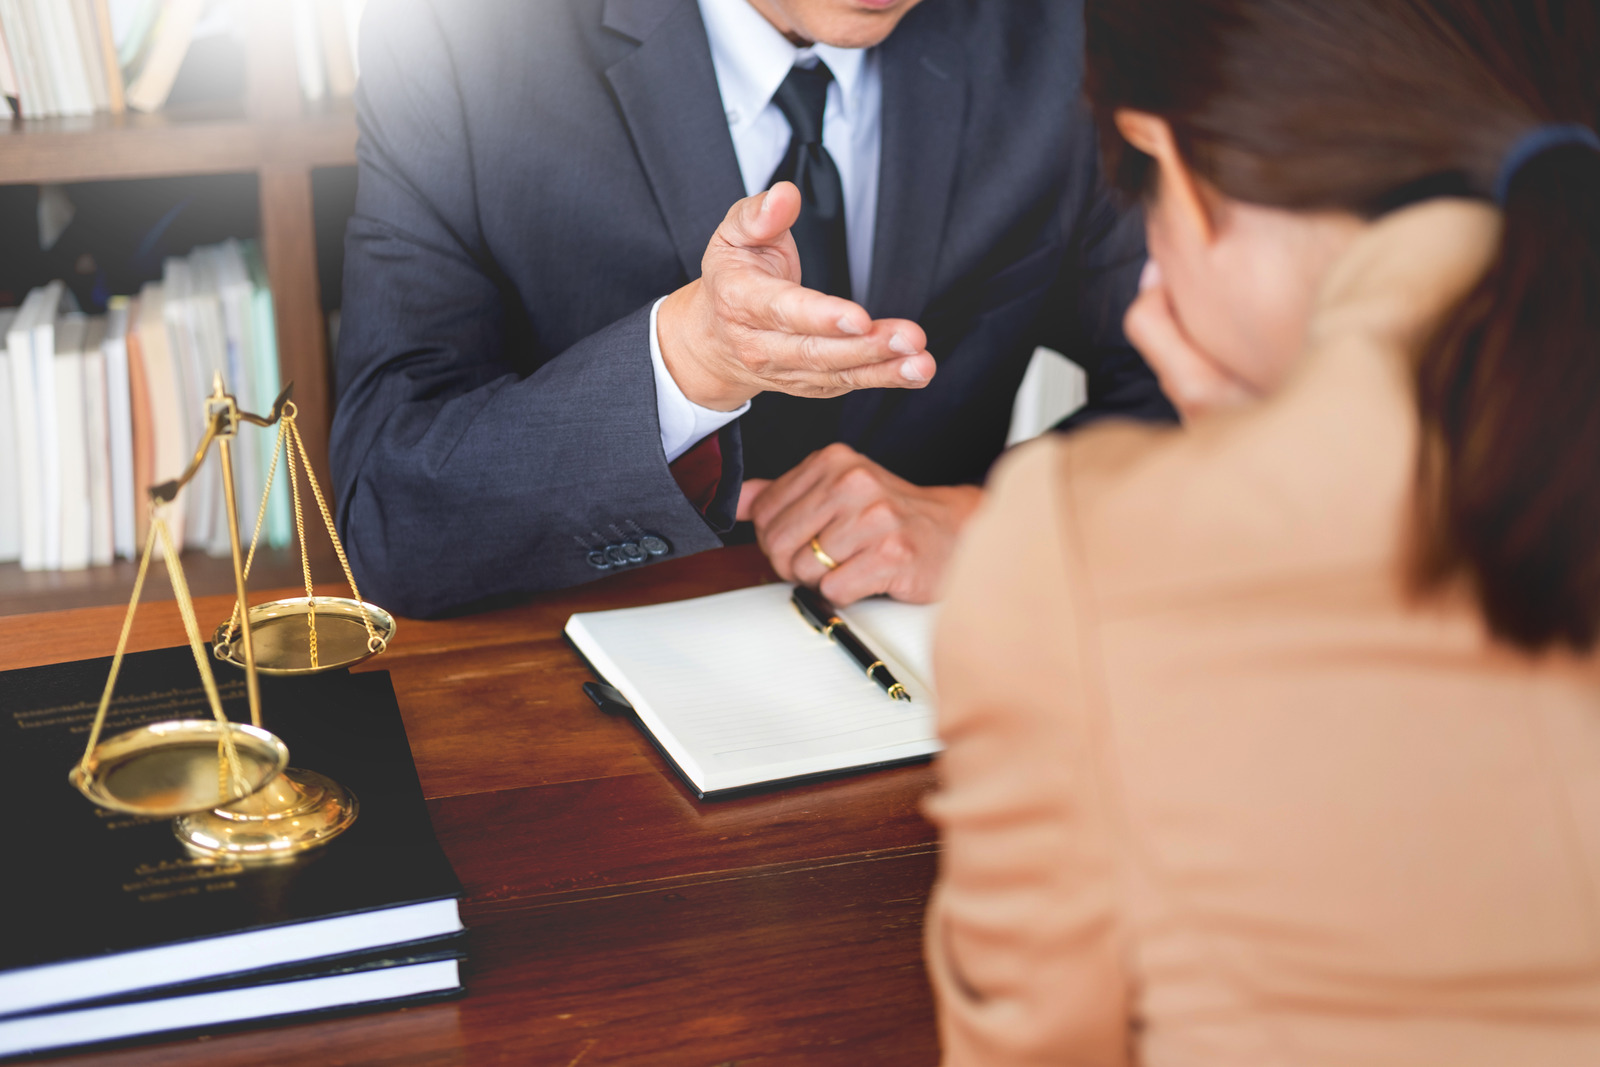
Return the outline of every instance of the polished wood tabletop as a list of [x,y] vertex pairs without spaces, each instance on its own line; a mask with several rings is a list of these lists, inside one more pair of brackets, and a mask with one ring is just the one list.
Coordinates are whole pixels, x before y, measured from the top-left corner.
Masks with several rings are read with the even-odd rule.
[[[642,1065],[931,1064],[938,1060],[931,1001],[921,959],[922,914],[935,869],[937,843],[918,806],[934,778],[928,764],[897,768],[721,801],[698,802],[630,720],[602,715],[580,690],[589,673],[560,635],[570,613],[705,595],[774,579],[758,552],[747,546],[670,562],[498,611],[438,622],[402,620],[388,652],[358,669],[390,670],[436,832],[466,890],[461,909],[469,930],[468,995],[445,1003],[51,1059],[50,1063],[107,1067],[184,1067],[240,1065]],[[98,607],[0,618],[0,669],[108,655],[113,650],[125,608]],[[184,643],[178,611],[168,602],[143,605],[130,648],[147,649]],[[228,613],[225,597],[197,601],[202,626]]]

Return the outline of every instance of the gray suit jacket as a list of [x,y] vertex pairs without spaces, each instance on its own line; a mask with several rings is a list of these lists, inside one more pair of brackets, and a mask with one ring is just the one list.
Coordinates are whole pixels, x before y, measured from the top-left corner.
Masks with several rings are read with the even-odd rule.
[[[436,615],[511,594],[570,586],[640,562],[718,547],[730,526],[742,472],[737,424],[722,432],[723,474],[719,495],[704,515],[680,491],[660,446],[648,342],[648,307],[695,276],[712,233],[743,189],[696,0],[374,0],[363,27],[359,196],[350,222],[332,452],[341,531],[364,592],[401,614]],[[1144,254],[1138,220],[1116,213],[1100,186],[1094,135],[1081,103],[1082,5],[1066,0],[924,0],[881,47],[884,88],[881,187],[868,312],[920,321],[941,369],[926,390],[857,392],[842,405],[840,439],[917,484],[978,483],[1002,449],[1014,395],[1034,346],[1048,343],[1089,370],[1092,412],[1173,418],[1150,372],[1126,345],[1119,326]]]

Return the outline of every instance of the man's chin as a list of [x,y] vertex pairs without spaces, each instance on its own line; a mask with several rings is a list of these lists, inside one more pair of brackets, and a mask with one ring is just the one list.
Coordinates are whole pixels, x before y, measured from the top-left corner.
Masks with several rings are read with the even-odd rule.
[[882,43],[920,0],[848,0],[848,2],[828,5],[832,10],[808,12],[807,25],[796,27],[809,40],[844,49],[870,48]]

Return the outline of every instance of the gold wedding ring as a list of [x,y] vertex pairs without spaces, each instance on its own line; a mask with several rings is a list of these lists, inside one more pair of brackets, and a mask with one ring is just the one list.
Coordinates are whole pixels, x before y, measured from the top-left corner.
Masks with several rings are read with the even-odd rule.
[[813,537],[810,542],[811,551],[819,562],[828,570],[836,569],[839,565],[822,547],[817,537]]

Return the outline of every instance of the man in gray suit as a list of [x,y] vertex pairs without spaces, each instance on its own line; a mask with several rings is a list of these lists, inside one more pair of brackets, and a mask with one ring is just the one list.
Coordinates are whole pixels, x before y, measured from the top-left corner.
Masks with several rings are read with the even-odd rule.
[[1081,4],[1048,0],[373,0],[362,29],[360,188],[349,232],[333,453],[342,531],[364,589],[403,614],[435,615],[516,593],[556,588],[719,545],[737,517],[750,518],[777,571],[844,602],[877,592],[926,601],[1005,436],[1014,394],[1036,344],[1059,348],[1089,370],[1091,412],[1171,419],[1171,408],[1119,330],[1144,254],[1136,220],[1119,216],[1100,188],[1093,131],[1080,105]]

